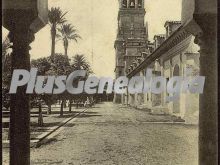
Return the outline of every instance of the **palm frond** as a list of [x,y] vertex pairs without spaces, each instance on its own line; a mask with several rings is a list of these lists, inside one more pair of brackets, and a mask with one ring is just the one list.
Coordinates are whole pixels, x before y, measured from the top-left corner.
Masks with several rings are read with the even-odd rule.
[[61,38],[62,36],[60,34],[56,34],[56,38]]
[[63,13],[61,9],[58,7],[53,7],[49,10],[48,15],[49,24],[52,26],[54,26],[62,24],[66,22],[65,16],[67,13],[68,12]]
[[80,70],[82,69],[87,71],[87,74],[89,74],[93,73],[91,67],[89,63],[86,59],[84,55],[82,54],[80,55],[78,54],[74,56],[73,59],[72,68],[75,70]]
[[76,31],[75,27],[70,24],[62,24],[60,28],[57,29],[59,34],[58,33],[57,38],[61,39],[63,41],[63,45],[65,50],[65,55],[69,54],[67,53],[69,42],[69,41],[74,40],[76,42],[78,42],[78,39],[82,39],[81,38],[79,34],[77,34],[77,29]]

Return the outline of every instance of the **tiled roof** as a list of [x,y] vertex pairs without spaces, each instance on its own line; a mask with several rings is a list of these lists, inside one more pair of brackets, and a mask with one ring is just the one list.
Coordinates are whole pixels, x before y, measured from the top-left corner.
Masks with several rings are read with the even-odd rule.
[[164,25],[165,26],[168,24],[181,24],[181,21],[166,21]]
[[158,34],[154,36],[154,38],[156,37],[160,37],[163,38],[167,36],[164,34]]

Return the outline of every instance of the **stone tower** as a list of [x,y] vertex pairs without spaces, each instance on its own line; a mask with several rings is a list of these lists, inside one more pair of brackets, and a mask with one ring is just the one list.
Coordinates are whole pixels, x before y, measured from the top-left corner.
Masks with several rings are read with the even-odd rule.
[[[144,0],[119,0],[118,24],[118,25],[117,38],[114,45],[116,53],[116,58],[115,77],[118,78],[119,76],[123,76],[127,74],[126,73],[129,67],[137,57],[142,57],[142,52],[147,52],[148,35],[147,24],[145,24],[145,15]],[[115,103],[119,103],[123,102],[121,96],[119,95],[115,95],[114,100]]]

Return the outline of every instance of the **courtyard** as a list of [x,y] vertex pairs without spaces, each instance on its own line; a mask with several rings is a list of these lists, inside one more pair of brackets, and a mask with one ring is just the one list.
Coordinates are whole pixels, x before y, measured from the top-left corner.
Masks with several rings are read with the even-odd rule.
[[[186,125],[183,123],[173,123],[170,116],[156,115],[149,114],[149,112],[132,108],[128,108],[122,105],[117,105],[110,102],[106,102],[104,103],[97,104],[92,108],[88,109],[66,124],[62,128],[57,134],[47,142],[39,147],[31,149],[31,165],[47,165],[51,164],[70,165],[139,165],[198,165],[198,127],[194,125]],[[8,149],[3,149],[4,164],[8,164]]]

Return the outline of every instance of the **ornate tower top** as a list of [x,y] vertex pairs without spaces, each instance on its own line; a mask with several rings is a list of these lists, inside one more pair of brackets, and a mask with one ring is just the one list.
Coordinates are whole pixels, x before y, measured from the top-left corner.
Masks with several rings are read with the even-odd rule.
[[119,3],[120,9],[137,9],[144,8],[144,0],[119,0]]
[[130,38],[136,38],[140,39],[140,38],[144,39],[148,36],[147,35],[145,24],[145,14],[146,14],[144,6],[144,0],[118,0],[119,4],[118,21],[118,31],[117,40],[126,40]]

